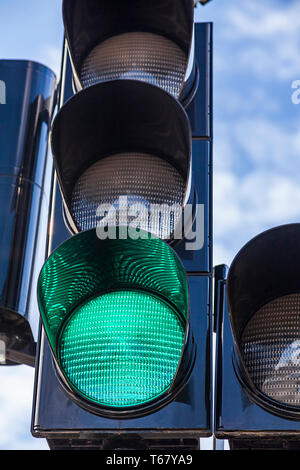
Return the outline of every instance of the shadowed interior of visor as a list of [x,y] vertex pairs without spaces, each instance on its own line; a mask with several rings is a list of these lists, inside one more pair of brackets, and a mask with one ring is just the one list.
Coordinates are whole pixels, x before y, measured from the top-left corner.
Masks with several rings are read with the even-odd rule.
[[183,84],[186,70],[186,55],[176,43],[160,35],[144,32],[131,32],[111,37],[98,45],[91,51],[83,62],[81,72],[81,78],[84,88],[107,80],[127,78],[139,80],[147,82],[157,86],[168,92],[176,98],[178,98]]
[[300,294],[293,294],[280,297],[268,303],[256,312],[248,322],[241,338],[241,348],[246,367],[254,383],[260,390],[271,398],[282,403],[294,406],[300,406]]
[[[163,159],[152,155],[134,152],[109,156],[96,162],[81,175],[74,187],[71,198],[71,213],[79,230],[86,230],[98,226],[131,224],[150,232],[163,239],[170,239],[177,223],[180,218],[185,194],[185,181],[176,168]],[[109,215],[105,214],[108,209]]]

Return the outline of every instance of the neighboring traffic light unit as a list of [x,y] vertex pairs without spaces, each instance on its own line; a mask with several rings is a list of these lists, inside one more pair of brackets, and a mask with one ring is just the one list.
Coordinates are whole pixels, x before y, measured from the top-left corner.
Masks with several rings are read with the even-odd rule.
[[0,139],[1,143],[0,162],[0,332],[0,365],[26,364],[31,366],[35,365],[35,349],[38,331],[38,309],[36,299],[36,285],[39,272],[45,260],[48,231],[49,208],[52,186],[53,167],[51,155],[48,155],[48,140],[53,111],[55,103],[56,77],[50,69],[35,62],[19,60],[0,60],[0,79],[2,94],[0,105]]
[[[300,251],[299,247],[300,231],[300,224],[290,224],[271,229],[259,235],[245,245],[232,262],[226,281],[221,279],[220,299],[217,326],[216,411],[215,433],[217,437],[230,439],[231,448],[271,448],[269,449],[299,448],[300,426],[299,358],[300,354],[300,315],[299,298],[300,288],[299,275]],[[224,270],[221,278],[226,276]]]

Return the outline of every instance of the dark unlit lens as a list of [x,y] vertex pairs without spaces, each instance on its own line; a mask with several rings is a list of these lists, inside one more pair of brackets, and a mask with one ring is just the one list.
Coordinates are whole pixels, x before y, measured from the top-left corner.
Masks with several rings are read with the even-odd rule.
[[[162,239],[170,238],[180,218],[185,194],[185,182],[178,170],[165,160],[148,154],[132,153],[123,153],[101,159],[85,171],[78,180],[73,190],[71,204],[71,210],[76,224],[80,230],[86,230],[102,225],[135,225],[139,228],[150,232]],[[106,205],[109,213],[105,218],[101,219],[106,213]]]
[[132,79],[144,81],[160,87],[178,99],[184,81],[186,69],[186,55],[178,45],[163,36],[145,32],[132,32],[114,36],[105,40],[92,50],[83,63],[81,73],[81,78],[84,88],[104,81],[118,79]]
[[242,352],[246,367],[254,383],[260,390],[271,398],[281,403],[294,406],[300,406],[300,294],[291,294],[276,299],[268,303],[254,314],[246,326],[241,339]]

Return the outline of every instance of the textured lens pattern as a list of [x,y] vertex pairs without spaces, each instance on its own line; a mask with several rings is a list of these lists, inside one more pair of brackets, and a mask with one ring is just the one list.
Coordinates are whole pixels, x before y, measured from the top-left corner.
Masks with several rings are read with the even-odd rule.
[[71,313],[80,305],[94,297],[100,292],[104,292],[120,290],[120,286],[141,291],[154,292],[158,297],[166,299],[174,307],[176,311],[180,311],[187,324],[188,318],[188,285],[185,271],[179,259],[169,245],[158,238],[153,238],[149,233],[147,238],[143,237],[135,239],[129,237],[121,238],[121,229],[116,228],[116,239],[108,238],[100,241],[95,229],[85,231],[69,239],[55,250],[46,262],[41,272],[38,283],[38,299],[39,307],[46,333],[53,351],[57,354],[57,339],[62,326]]
[[171,164],[160,158],[151,155],[136,153],[123,153],[101,159],[82,174],[73,189],[71,203],[71,213],[76,225],[80,231],[102,226],[115,225],[130,225],[147,231],[163,239],[170,239],[180,218],[185,194],[185,181],[178,171]]
[[172,383],[181,357],[185,335],[185,329],[177,314],[166,304],[152,295],[144,292],[126,290],[107,293],[88,301],[74,312],[68,320],[60,338],[60,362],[68,380],[79,393],[95,403],[112,407],[136,406],[156,398],[168,389]]
[[245,364],[254,383],[261,391],[276,401],[289,405],[300,406],[300,294],[293,294],[278,298],[262,307],[249,321],[242,335],[242,351]]
[[168,92],[178,99],[184,81],[187,62],[186,54],[173,42],[162,36],[150,33],[140,32],[131,32],[112,37],[104,41],[92,50],[83,63],[82,67],[81,76],[82,83],[84,88],[95,84],[101,82],[114,79],[132,79],[144,81],[158,86]]

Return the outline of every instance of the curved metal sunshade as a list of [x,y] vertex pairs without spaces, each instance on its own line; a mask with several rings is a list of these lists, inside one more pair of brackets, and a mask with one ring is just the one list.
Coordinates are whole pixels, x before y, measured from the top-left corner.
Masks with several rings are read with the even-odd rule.
[[63,14],[65,29],[73,70],[75,87],[77,91],[90,85],[111,79],[126,78],[139,79],[159,86],[172,94],[175,98],[179,98],[183,90],[188,68],[195,74],[195,68],[190,66],[189,62],[193,37],[194,15],[194,9],[193,0],[133,0],[129,1],[119,0],[108,2],[104,0],[63,0]]
[[[64,200],[68,220],[74,232],[97,227],[96,212],[100,204],[113,204],[121,197],[128,196],[128,204],[135,203],[143,204],[148,210],[150,204],[172,205],[173,201],[179,208],[177,216],[178,221],[189,189],[191,146],[191,134],[188,117],[179,102],[157,87],[137,81],[129,80],[115,80],[90,87],[80,92],[68,101],[60,111],[54,121],[51,134],[51,142],[55,165]],[[140,227],[147,230],[147,224]],[[172,225],[174,230],[177,221]]]

